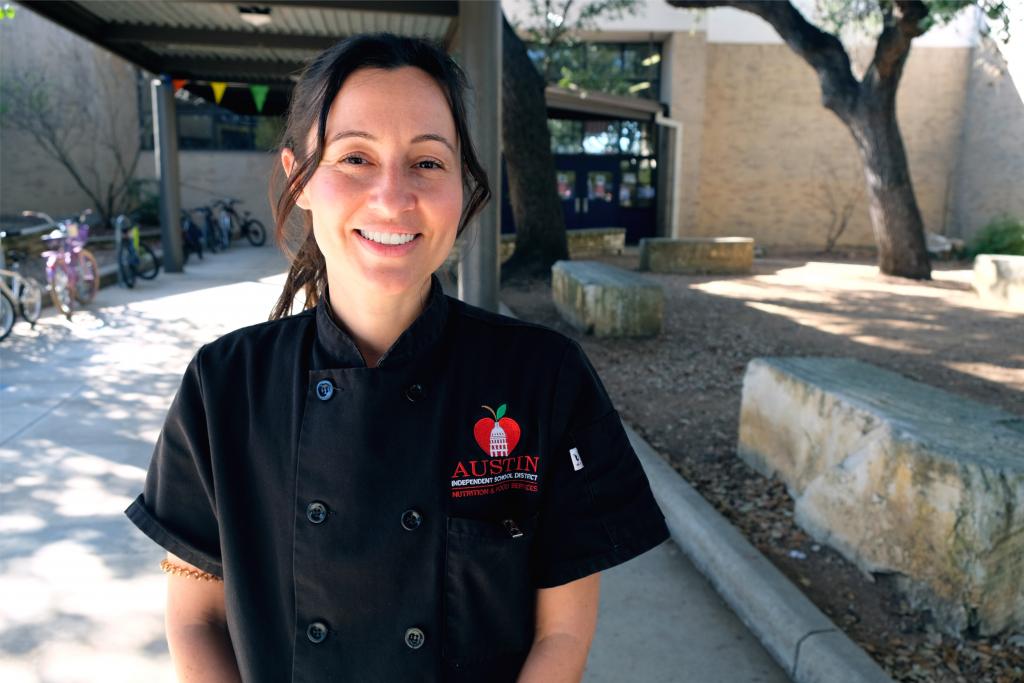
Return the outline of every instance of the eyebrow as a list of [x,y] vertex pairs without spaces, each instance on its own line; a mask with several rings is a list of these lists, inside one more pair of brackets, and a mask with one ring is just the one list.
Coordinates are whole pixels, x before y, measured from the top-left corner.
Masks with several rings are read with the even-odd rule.
[[[432,133],[424,133],[411,138],[410,143],[415,143],[425,141],[436,141],[442,143],[451,151],[453,155],[457,156],[456,150],[452,144],[448,139],[441,135]],[[368,132],[359,130],[344,130],[333,135],[327,143],[327,146],[338,140],[350,137],[357,137],[375,141],[379,139]]]

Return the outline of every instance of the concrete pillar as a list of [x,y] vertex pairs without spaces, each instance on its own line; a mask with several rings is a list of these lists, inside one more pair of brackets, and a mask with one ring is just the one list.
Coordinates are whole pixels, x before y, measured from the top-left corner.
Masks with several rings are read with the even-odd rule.
[[492,199],[471,226],[467,227],[458,266],[458,298],[464,302],[498,313],[499,302],[500,264],[499,248],[500,238],[501,177],[500,173],[501,129],[502,14],[500,1],[459,0],[459,50],[461,54],[461,65],[466,72],[473,89],[468,95],[469,126],[481,164],[487,173],[491,185]]
[[160,186],[160,216],[163,256],[162,260],[165,272],[183,272],[180,190],[179,178],[177,129],[173,86],[169,80],[157,78],[151,81],[155,170]]

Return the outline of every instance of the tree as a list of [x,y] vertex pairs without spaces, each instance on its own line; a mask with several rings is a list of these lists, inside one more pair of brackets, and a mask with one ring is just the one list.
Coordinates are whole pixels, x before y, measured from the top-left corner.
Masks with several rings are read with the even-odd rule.
[[[530,58],[526,46],[507,19],[503,16],[502,142],[508,177],[509,199],[516,225],[516,245],[514,254],[502,267],[502,280],[519,276],[532,277],[549,275],[552,263],[568,256],[564,217],[556,189],[555,166],[547,120],[545,93],[546,81]],[[574,1],[531,0],[529,12],[532,23],[527,32],[548,47],[563,42],[572,31],[593,27],[597,18],[603,15],[613,16],[634,4],[636,0],[602,0],[586,4],[569,20]]]
[[132,210],[139,201],[140,182],[133,178],[141,153],[137,116],[134,107],[120,106],[125,94],[117,88],[125,72],[110,54],[98,53],[94,70],[90,71],[79,54],[69,51],[58,61],[71,73],[69,77],[57,79],[40,72],[20,71],[6,76],[0,84],[0,126],[26,133],[36,142],[41,153],[60,164],[91,202],[103,225],[109,225],[114,215]]
[[990,18],[1007,18],[1007,8],[1001,0],[937,0],[927,4],[919,0],[818,0],[820,12],[838,33],[846,22],[877,19],[880,29],[870,64],[859,82],[852,71],[850,58],[838,36],[812,25],[789,1],[763,2],[744,0],[665,0],[672,6],[683,8],[729,6],[755,14],[770,23],[786,44],[815,70],[820,83],[823,106],[835,113],[851,132],[863,164],[869,208],[881,273],[917,279],[930,279],[931,268],[925,242],[923,222],[912,185],[905,149],[896,116],[896,93],[913,40],[938,23],[946,21],[966,7],[978,4]]

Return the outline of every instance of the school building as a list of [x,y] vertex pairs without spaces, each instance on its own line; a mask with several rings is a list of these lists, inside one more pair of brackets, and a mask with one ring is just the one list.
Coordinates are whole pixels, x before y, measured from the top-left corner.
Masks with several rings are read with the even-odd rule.
[[[853,213],[839,246],[868,247],[873,244],[859,157],[849,132],[821,103],[816,74],[782,42],[768,24],[748,13],[724,8],[695,12],[673,8],[660,0],[639,0],[636,15],[600,22],[599,30],[580,33],[581,45],[548,55],[534,44],[529,52],[539,65],[548,56],[553,69],[546,94],[558,191],[568,228],[626,227],[628,244],[646,236],[751,236],[763,247],[821,248],[833,213],[853,203]],[[392,2],[387,16],[354,3],[271,2],[246,8],[268,19],[240,16],[241,7],[231,4],[138,3],[137,10],[125,9],[130,3],[87,1],[72,3],[82,22],[97,21],[107,39],[130,41],[183,65],[230,63],[218,95],[211,81],[185,78],[175,95],[182,207],[200,206],[224,196],[239,197],[253,214],[270,224],[267,183],[289,90],[288,71],[329,43],[353,32],[390,29],[442,39],[452,50],[458,46],[457,2],[409,3],[404,18]],[[1014,40],[1006,46],[981,35],[981,14],[971,11],[915,40],[898,94],[898,115],[917,197],[927,231],[966,239],[1000,213],[1024,217],[1024,17],[1014,17]],[[120,142],[142,140],[136,177],[155,177],[149,73],[37,13],[31,5],[17,5],[17,18],[0,22],[0,78],[9,79],[24,73],[43,73],[77,97],[69,100],[85,117],[70,148],[83,167],[100,177],[116,171],[100,129],[109,127]],[[91,203],[64,168],[44,157],[31,137],[6,127],[0,133],[0,218],[35,208],[57,216],[76,213]],[[559,86],[559,63],[614,76],[618,93]],[[300,45],[280,37],[291,29],[288,5],[321,11],[317,40]],[[160,21],[175,19],[170,9],[145,12],[144,5],[174,5],[203,15],[204,31],[176,29],[177,41],[161,38]],[[254,41],[226,52],[211,45],[208,33],[235,24],[254,34],[272,33],[279,44]],[[529,23],[526,0],[502,0],[502,9],[511,19]],[[501,230],[514,232],[512,213],[502,192]],[[852,49],[856,71],[870,58],[870,45]],[[247,65],[263,63],[262,82],[247,81]],[[267,81],[268,63],[281,78]]]

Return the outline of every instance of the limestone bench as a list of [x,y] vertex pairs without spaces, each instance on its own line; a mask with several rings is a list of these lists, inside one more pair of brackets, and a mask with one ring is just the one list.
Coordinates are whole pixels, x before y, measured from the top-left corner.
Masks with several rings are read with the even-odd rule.
[[832,546],[866,572],[896,573],[896,584],[915,606],[930,609],[940,628],[953,635],[975,626],[983,635],[1024,627],[1024,419],[859,361],[840,358],[763,358],[750,361],[743,381],[738,454],[762,474],[783,479],[795,503],[795,521],[818,541]]
[[576,260],[584,259],[607,254],[622,254],[625,246],[625,228],[617,227],[604,227],[600,228],[591,228],[567,230],[567,245],[570,258]]
[[1024,256],[1014,255],[979,254],[975,257],[973,271],[974,287],[981,298],[1017,310],[1024,310]]
[[640,239],[640,270],[657,272],[689,274],[743,274],[751,272],[754,254],[754,239],[744,237],[699,237],[669,238],[660,237]]
[[660,333],[663,314],[663,294],[661,286],[633,272],[595,261],[571,261],[559,260],[552,267],[552,295],[554,303],[561,316],[574,327],[586,333],[601,337],[620,336],[631,337],[654,336]]

